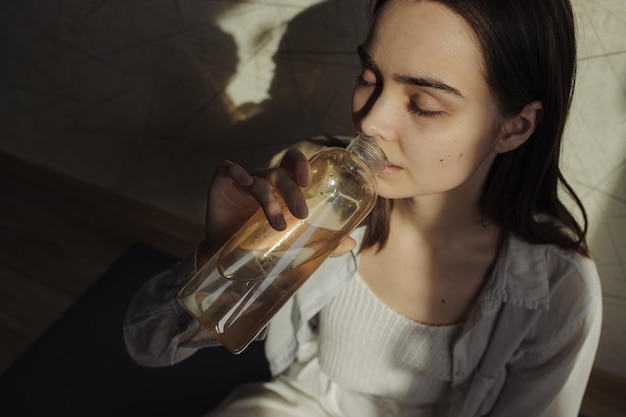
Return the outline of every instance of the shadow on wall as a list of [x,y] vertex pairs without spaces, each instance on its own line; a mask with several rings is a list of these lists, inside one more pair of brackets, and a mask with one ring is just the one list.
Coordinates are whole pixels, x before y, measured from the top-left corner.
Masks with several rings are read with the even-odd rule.
[[365,34],[366,5],[360,0],[259,2],[243,1],[168,0],[115,2],[109,1],[29,1],[0,4],[0,46],[3,57],[0,109],[0,151],[7,152],[192,219],[202,218],[204,193],[216,162],[227,157],[250,167],[258,166],[277,150],[303,137],[324,133],[351,134],[350,103],[352,81],[359,65],[354,50]]

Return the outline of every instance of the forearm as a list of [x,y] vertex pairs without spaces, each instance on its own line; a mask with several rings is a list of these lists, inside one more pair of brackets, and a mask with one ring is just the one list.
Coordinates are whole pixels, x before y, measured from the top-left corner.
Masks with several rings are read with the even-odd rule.
[[[197,322],[178,304],[176,297],[179,290],[195,273],[196,256],[194,252],[172,268],[148,280],[135,295],[127,310],[123,328],[125,344],[129,355],[139,364],[150,367],[170,365],[184,359],[194,353],[197,348],[214,343],[206,331],[198,330]],[[194,343],[187,345],[193,339]],[[198,343],[201,339],[205,343]]]

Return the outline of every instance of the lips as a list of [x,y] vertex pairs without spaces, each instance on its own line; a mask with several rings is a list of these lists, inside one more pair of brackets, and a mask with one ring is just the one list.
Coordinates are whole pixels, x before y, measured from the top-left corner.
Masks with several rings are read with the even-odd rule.
[[389,163],[383,170],[380,175],[384,175],[383,176],[387,175],[391,175],[401,170],[402,170],[402,168],[398,166],[393,164],[394,163]]

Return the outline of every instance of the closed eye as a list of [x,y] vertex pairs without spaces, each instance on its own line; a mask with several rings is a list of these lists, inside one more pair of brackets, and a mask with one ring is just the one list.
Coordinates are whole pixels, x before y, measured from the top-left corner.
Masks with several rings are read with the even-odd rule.
[[408,106],[409,110],[413,113],[423,117],[427,117],[432,118],[442,116],[444,113],[441,111],[436,111],[423,109],[421,108],[416,104],[412,101],[409,101]]
[[358,86],[364,86],[366,87],[371,86],[375,86],[378,84],[374,81],[373,81],[366,79],[362,72],[355,77],[355,81]]

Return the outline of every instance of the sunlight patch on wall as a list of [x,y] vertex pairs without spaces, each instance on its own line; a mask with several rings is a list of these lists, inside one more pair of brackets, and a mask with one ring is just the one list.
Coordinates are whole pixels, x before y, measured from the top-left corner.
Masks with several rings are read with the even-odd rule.
[[289,21],[307,8],[315,4],[321,3],[326,0],[296,0],[280,2],[271,1],[272,8],[262,2],[240,4],[218,19],[217,24],[224,32],[232,36],[237,48],[238,65],[234,74],[224,92],[224,103],[232,117],[233,122],[243,121],[255,115],[259,110],[259,104],[270,98],[269,91],[275,74],[276,66],[273,58],[281,42]]

